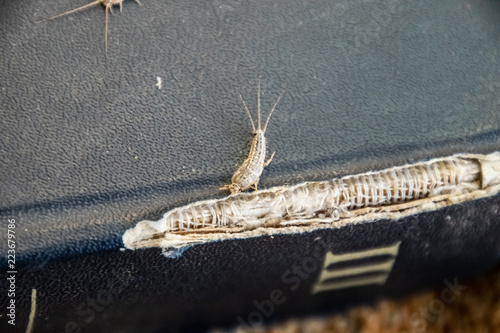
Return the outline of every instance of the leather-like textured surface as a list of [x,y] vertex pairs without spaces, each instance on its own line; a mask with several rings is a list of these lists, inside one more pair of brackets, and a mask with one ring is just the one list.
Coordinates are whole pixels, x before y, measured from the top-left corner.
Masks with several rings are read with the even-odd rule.
[[[264,117],[285,85],[289,85],[268,128],[268,149],[278,153],[261,178],[260,188],[323,179],[462,152],[489,153],[500,148],[499,56],[500,8],[499,1],[421,1],[417,2],[327,1],[143,1],[143,6],[125,1],[123,11],[109,17],[108,58],[104,49],[105,10],[98,6],[56,20],[35,24],[40,20],[87,3],[80,1],[51,0],[21,1],[8,0],[0,2],[0,140],[1,219],[14,218],[18,221],[17,262],[31,272],[23,279],[19,301],[27,306],[29,288],[40,289],[40,313],[51,318],[45,324],[58,331],[71,316],[55,309],[74,305],[120,278],[118,273],[130,272],[132,281],[114,301],[150,296],[154,287],[148,269],[176,275],[178,285],[166,278],[164,288],[173,288],[176,293],[158,293],[171,299],[173,327],[192,321],[191,311],[198,313],[199,323],[213,315],[208,300],[218,299],[218,305],[229,312],[238,293],[261,294],[266,292],[250,288],[267,285],[263,274],[259,285],[234,280],[227,300],[220,296],[223,285],[205,289],[206,294],[189,293],[202,275],[239,272],[237,266],[211,266],[214,257],[226,257],[242,243],[267,248],[267,239],[210,244],[187,253],[186,269],[174,268],[155,250],[119,253],[122,233],[141,219],[157,219],[164,211],[193,201],[227,195],[217,189],[227,183],[247,154],[252,129],[237,95],[242,94],[252,111],[256,113],[257,82],[261,76]],[[463,223],[470,227],[480,211],[470,204]],[[499,258],[495,253],[478,263],[468,262],[482,269]],[[129,301],[150,314],[157,297],[147,307]],[[197,277],[196,271],[202,267],[214,270]],[[6,237],[0,237],[0,249],[6,249]],[[163,83],[160,90],[156,85],[159,77]],[[481,202],[498,203],[498,198]],[[107,323],[96,319],[90,324]]]
[[[207,325],[236,325],[240,323],[239,317],[249,325],[249,316],[257,309],[253,302],[269,300],[273,290],[281,290],[286,300],[274,307],[273,318],[287,314],[306,314],[312,311],[331,309],[343,309],[350,305],[373,301],[382,296],[400,297],[429,286],[447,287],[447,282],[467,286],[466,278],[492,267],[500,260],[498,212],[500,208],[500,196],[492,197],[449,207],[393,221],[381,220],[374,223],[364,223],[338,229],[325,229],[303,234],[269,236],[233,241],[216,242],[193,247],[185,251],[179,259],[168,259],[162,256],[159,249],[151,249],[123,252],[118,249],[49,260],[36,264],[29,263],[20,267],[18,275],[18,332],[24,332],[29,306],[29,295],[33,287],[38,289],[36,332],[61,332],[79,329],[85,332],[158,332],[183,328],[201,328]],[[370,285],[320,293],[311,295],[313,284],[317,282],[326,252],[341,254],[389,246],[401,241],[399,252],[385,285]],[[381,257],[361,260],[355,265],[367,265],[380,262]],[[461,296],[446,292],[446,299]],[[468,292],[459,289],[458,294]]]

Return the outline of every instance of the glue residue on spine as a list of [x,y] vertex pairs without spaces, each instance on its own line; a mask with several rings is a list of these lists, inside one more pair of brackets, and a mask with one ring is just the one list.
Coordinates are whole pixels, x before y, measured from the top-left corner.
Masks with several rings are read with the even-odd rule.
[[126,231],[123,237],[125,247],[132,249],[151,247],[158,247],[166,249],[177,249],[196,244],[219,240],[253,237],[281,233],[290,233],[310,231],[321,228],[341,227],[345,225],[384,218],[398,218],[424,211],[433,210],[453,204],[495,194],[500,191],[500,152],[487,155],[464,154],[372,172],[348,176],[328,181],[308,182],[290,186],[281,186],[255,192],[246,192],[220,199],[202,201],[168,211],[159,221],[141,221],[133,228]]

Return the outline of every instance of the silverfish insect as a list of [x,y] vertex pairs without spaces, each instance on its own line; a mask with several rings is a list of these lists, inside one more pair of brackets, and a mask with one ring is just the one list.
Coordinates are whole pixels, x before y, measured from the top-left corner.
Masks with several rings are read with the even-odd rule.
[[253,132],[254,136],[251,145],[248,157],[234,174],[231,180],[231,184],[221,187],[220,190],[229,190],[232,195],[236,194],[249,188],[252,188],[257,191],[257,186],[264,168],[270,164],[274,156],[275,152],[274,151],[269,160],[265,161],[266,153],[266,141],[265,134],[270,118],[286,89],[284,89],[277,99],[269,114],[263,129],[261,127],[260,89],[260,79],[258,85],[258,126],[257,131],[249,110],[241,95],[239,96],[249,117],[252,124]]
[[[63,16],[74,13],[79,11],[96,5],[101,4],[105,7],[106,12],[105,35],[105,51],[107,56],[107,48],[108,22],[108,14],[110,11],[113,15],[112,7],[118,5],[120,6],[120,13],[122,10],[122,4],[124,0],[96,0],[96,1],[69,11],[65,12],[49,18],[37,22],[35,23],[40,23],[54,19]],[[139,0],[135,0],[138,4],[142,6],[141,2]]]

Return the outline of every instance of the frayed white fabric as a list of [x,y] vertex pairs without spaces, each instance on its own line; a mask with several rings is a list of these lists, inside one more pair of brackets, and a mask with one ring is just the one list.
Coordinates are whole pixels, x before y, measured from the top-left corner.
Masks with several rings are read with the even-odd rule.
[[126,231],[123,237],[124,245],[130,249],[146,247],[176,248],[223,239],[255,237],[256,236],[309,231],[327,227],[339,227],[347,224],[384,218],[397,218],[419,212],[432,210],[452,204],[495,194],[500,191],[500,152],[487,155],[464,154],[373,172],[344,177],[330,181],[308,182],[292,186],[281,186],[249,193],[242,193],[221,199],[202,201],[168,211],[159,221],[140,221],[137,226]]

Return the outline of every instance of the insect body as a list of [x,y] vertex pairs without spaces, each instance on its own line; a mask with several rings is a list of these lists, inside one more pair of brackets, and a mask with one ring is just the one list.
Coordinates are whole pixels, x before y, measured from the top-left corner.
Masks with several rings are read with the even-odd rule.
[[256,129],[248,108],[240,94],[240,98],[251,121],[253,130],[254,137],[252,141],[249,154],[247,158],[233,176],[231,180],[231,184],[225,186],[219,189],[222,190],[230,190],[231,195],[236,194],[249,188],[253,188],[257,190],[259,180],[264,168],[271,162],[275,153],[274,151],[269,160],[265,161],[266,153],[266,141],[265,134],[270,118],[285,90],[280,94],[269,114],[263,129],[261,127],[260,96],[260,81],[259,79],[258,90],[258,128]]
[[[108,12],[112,12],[112,7],[118,5],[120,6],[120,13],[122,10],[122,4],[124,0],[96,0],[96,1],[69,11],[68,11],[38,22],[39,23],[47,21],[76,12],[95,5],[101,4],[105,7],[106,13],[105,37],[105,44],[106,56],[107,54],[107,43],[108,21]],[[135,0],[140,6],[141,4],[139,0]]]

